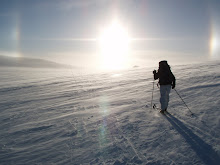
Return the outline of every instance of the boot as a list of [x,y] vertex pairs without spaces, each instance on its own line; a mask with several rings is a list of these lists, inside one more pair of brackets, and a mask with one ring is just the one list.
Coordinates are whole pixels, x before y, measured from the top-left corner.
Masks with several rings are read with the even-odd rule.
[[165,110],[160,110],[160,113],[164,114]]

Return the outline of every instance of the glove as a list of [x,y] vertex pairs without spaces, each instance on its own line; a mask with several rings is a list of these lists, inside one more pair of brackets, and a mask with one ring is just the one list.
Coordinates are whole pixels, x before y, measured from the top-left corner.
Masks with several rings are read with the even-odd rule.
[[156,70],[155,71],[154,69],[153,74],[156,74]]
[[175,83],[172,84],[172,89],[176,88],[175,87]]

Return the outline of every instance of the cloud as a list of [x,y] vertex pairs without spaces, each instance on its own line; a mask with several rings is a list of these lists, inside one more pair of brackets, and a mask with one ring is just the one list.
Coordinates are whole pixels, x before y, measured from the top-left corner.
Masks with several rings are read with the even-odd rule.
[[0,49],[0,55],[11,57],[19,57],[22,55],[18,52],[10,51],[1,51]]
[[55,1],[57,2],[51,1],[52,4],[53,2],[54,6],[55,4],[57,8],[63,10],[70,10],[76,8],[82,8],[87,7],[98,4],[104,4],[104,3],[108,1],[106,0],[62,0],[62,1],[60,0]]

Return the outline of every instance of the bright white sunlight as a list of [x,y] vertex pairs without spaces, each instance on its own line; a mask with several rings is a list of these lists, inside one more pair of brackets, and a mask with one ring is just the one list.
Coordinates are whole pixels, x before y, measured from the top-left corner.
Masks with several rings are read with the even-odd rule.
[[99,40],[101,56],[102,62],[101,60],[102,65],[101,63],[103,69],[107,69],[114,70],[121,69],[125,67],[126,67],[128,61],[129,47],[129,40],[130,40],[127,32],[125,28],[122,26],[116,21],[114,21],[110,26],[104,29],[103,30],[100,36]]

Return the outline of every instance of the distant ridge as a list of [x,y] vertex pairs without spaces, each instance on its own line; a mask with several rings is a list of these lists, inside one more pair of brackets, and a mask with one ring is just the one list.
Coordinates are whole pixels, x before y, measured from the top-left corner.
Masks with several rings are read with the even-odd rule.
[[31,58],[23,57],[11,57],[0,55],[0,66],[3,67],[22,67],[39,68],[66,68],[70,66],[62,64],[61,64],[46,60],[40,59]]

